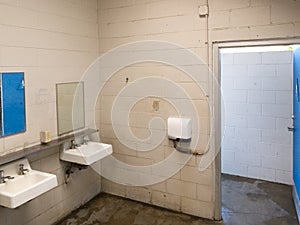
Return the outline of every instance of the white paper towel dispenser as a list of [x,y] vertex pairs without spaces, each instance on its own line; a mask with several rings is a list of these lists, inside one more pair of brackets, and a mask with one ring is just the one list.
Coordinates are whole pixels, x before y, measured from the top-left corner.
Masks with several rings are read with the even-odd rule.
[[187,141],[191,139],[192,135],[192,120],[189,118],[181,118],[169,117],[167,123],[168,121],[168,135],[169,139],[174,140],[180,140]]

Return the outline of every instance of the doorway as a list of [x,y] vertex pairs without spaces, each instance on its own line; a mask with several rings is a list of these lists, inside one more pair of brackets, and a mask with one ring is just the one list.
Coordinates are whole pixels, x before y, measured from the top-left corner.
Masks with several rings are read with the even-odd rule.
[[[293,45],[300,42],[300,40],[292,39],[284,39],[280,40],[273,40],[257,41],[237,42],[217,43],[213,43],[213,70],[215,74],[219,81],[221,81],[221,74],[222,58],[221,54],[223,49],[236,48],[241,48],[250,47],[254,47],[271,46],[272,50],[273,50],[279,46],[287,47],[288,46]],[[215,146],[219,146],[222,148],[220,145],[222,137],[221,128],[221,116],[225,116],[221,112],[221,93],[220,88],[215,88],[218,86],[215,84],[213,89],[215,116],[216,138],[214,142]],[[220,157],[217,157],[216,162],[216,178],[215,176],[216,187],[215,191],[217,204],[216,203],[215,218],[220,220],[222,216],[221,208],[222,210],[222,203],[221,205],[222,200],[221,189],[222,188],[221,181],[221,175],[222,169],[225,169],[222,164],[221,159],[221,155],[224,153],[221,151]],[[277,122],[277,126],[282,128],[286,125],[291,126],[292,124],[291,114],[290,113],[289,118],[285,118],[285,124],[280,118]],[[282,180],[279,179],[279,175],[277,175],[277,182],[282,183],[286,183],[293,182],[292,176],[289,176],[287,180],[285,176]],[[272,180],[270,178],[266,178],[268,173],[263,174],[263,178],[257,177],[262,175],[257,171],[254,177],[258,179]],[[236,167],[235,170],[238,176],[243,176],[248,175],[248,172],[245,172],[245,170],[238,170]],[[255,87],[261,85],[259,82],[250,82]],[[292,167],[292,153],[291,154],[291,159],[289,160],[290,168]],[[226,59],[229,64],[231,60],[231,55]],[[242,98],[242,91],[240,95],[234,95],[238,98]],[[269,88],[271,83],[267,82],[264,87],[265,89],[269,84]],[[230,128],[226,133],[226,135],[230,135]],[[245,156],[243,161],[250,161]],[[238,110],[245,110],[245,108],[239,107]],[[252,138],[255,138],[255,133],[252,129],[253,134]],[[288,134],[291,138],[292,134],[287,132],[286,137]],[[288,170],[288,174],[291,174],[292,169]],[[271,54],[270,59],[277,54]],[[292,140],[286,142],[286,144],[292,143]],[[274,85],[274,83],[271,79],[266,79],[266,81],[272,81]],[[264,138],[269,134],[265,132]],[[269,110],[269,113],[274,112],[273,110]],[[273,140],[277,141],[275,136],[275,139],[273,135]],[[276,181],[276,170],[275,172],[275,183]],[[275,104],[276,102],[276,92],[275,94]],[[244,135],[248,136],[244,133],[238,135]],[[238,85],[238,81],[236,81],[236,86]],[[279,97],[277,97],[277,101],[279,102]],[[244,129],[240,129],[241,133]],[[265,115],[267,112],[265,108]],[[276,128],[276,121],[274,125]],[[290,147],[289,151],[292,152],[291,149]],[[273,151],[272,148],[268,150]],[[242,51],[237,54],[243,53]],[[250,141],[251,145],[254,144]],[[242,61],[242,58],[238,59]],[[251,70],[255,70],[253,67]],[[273,89],[268,91],[274,91]],[[231,107],[229,110],[233,110]],[[265,125],[259,124],[257,124],[263,126]],[[258,97],[263,97],[259,95]],[[267,116],[272,116],[268,114]],[[248,177],[244,179],[249,179]],[[249,85],[247,88],[250,88]],[[246,110],[249,112],[249,109]],[[266,165],[266,162],[263,164]],[[253,171],[250,172],[253,174]],[[230,156],[228,156],[230,160]],[[286,132],[287,130],[283,131]],[[274,182],[274,175],[273,180]],[[282,123],[279,122],[282,121]],[[284,128],[287,129],[287,127]],[[224,161],[224,155],[223,158]],[[234,56],[233,59],[234,61]],[[243,156],[238,156],[241,157]],[[284,164],[287,165],[289,164]]]
[[222,173],[292,185],[292,133],[287,130],[287,126],[291,126],[293,110],[293,50],[292,46],[267,46],[235,48],[226,48],[220,50],[221,75],[222,109],[222,159]]

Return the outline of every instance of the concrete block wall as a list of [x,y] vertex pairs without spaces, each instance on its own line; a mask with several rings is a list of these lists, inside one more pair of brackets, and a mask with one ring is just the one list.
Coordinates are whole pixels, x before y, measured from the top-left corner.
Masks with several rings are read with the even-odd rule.
[[[104,52],[119,45],[134,41],[147,40],[155,40],[168,41],[181,45],[184,49],[188,49],[197,54],[203,62],[207,62],[205,47],[205,20],[199,19],[197,12],[199,1],[169,1],[140,1],[136,2],[126,1],[99,1],[99,8],[100,52]],[[97,123],[100,128],[101,141],[114,144],[114,151],[113,156],[121,161],[132,165],[145,166],[160,162],[167,158],[173,150],[172,142],[168,141],[165,128],[163,143],[155,149],[147,152],[140,152],[138,146],[143,143],[137,143],[137,149],[129,149],[117,139],[112,129],[110,114],[111,105],[121,89],[126,87],[125,76],[129,78],[129,83],[141,78],[151,76],[167,78],[186,89],[197,108],[201,122],[200,140],[197,144],[197,149],[202,153],[206,151],[209,137],[209,108],[207,99],[204,92],[195,85],[193,80],[186,74],[174,67],[158,63],[139,63],[128,66],[117,72],[102,91],[96,113]],[[213,165],[200,172],[197,168],[202,157],[193,155],[189,163],[173,176],[157,184],[140,187],[122,185],[103,178],[102,187],[103,191],[174,210],[210,219],[214,218],[213,175]],[[130,119],[130,127],[136,136],[143,138],[149,137],[148,124],[153,117],[160,116],[166,123],[167,117],[178,115],[168,102],[160,98],[151,97],[139,101],[131,111]],[[205,65],[191,65],[183,59],[179,66],[200,67]],[[158,111],[153,110],[152,105],[154,100],[159,101],[160,106]],[[179,99],[175,96],[168,96],[169,99],[185,102],[187,99]],[[207,85],[207,73],[203,73],[203,83]],[[164,92],[164,86],[161,91]]]
[[209,0],[210,15],[209,19],[210,37],[211,41],[249,40],[273,38],[295,37],[300,35],[300,19],[298,13],[300,6],[300,2],[291,0],[243,0],[239,1],[233,0],[229,0],[225,1],[221,0]]
[[115,1],[99,0],[99,25],[100,35],[99,40],[101,53],[111,49],[119,45],[134,41],[149,40],[158,40],[176,43],[193,51],[200,56],[203,61],[206,62],[205,41],[205,35],[206,23],[205,19],[200,19],[197,12],[199,4],[204,4],[204,1],[200,0],[178,1],[166,0],[162,1],[152,0],[148,0],[135,2],[131,1]]
[[[25,71],[26,119],[27,126],[25,133],[0,138],[0,151],[1,155],[7,152],[15,151],[32,144],[39,143],[39,131],[44,130],[50,130],[53,138],[57,137],[56,120],[56,94],[55,83],[78,81],[87,67],[98,55],[98,40],[97,1],[93,0],[70,1],[66,0],[41,1],[21,0],[0,0],[0,72],[11,71]],[[17,224],[52,224],[99,193],[101,188],[100,183],[100,177],[90,169],[72,175],[71,181],[68,185],[64,184],[64,168],[66,164],[59,161],[58,148],[30,157],[34,169],[57,174],[59,186],[35,199],[15,209],[0,208],[0,225]]]
[[275,51],[265,52],[261,49],[256,52],[230,53],[225,52],[221,54],[221,82],[224,105],[223,110],[223,120],[224,126],[222,148],[222,172],[224,173],[243,176],[288,184],[292,184],[292,133],[287,131],[287,127],[291,125],[293,87],[292,82],[293,76],[292,51]]
[[[206,4],[206,0],[143,0],[139,1],[117,0],[59,0],[43,1],[21,0],[0,0],[1,33],[0,46],[0,70],[5,71],[24,71],[26,76],[27,128],[26,133],[0,139],[0,151],[3,153],[16,150],[31,143],[38,142],[40,130],[51,130],[52,134],[56,136],[55,95],[55,83],[73,81],[79,79],[87,67],[98,55],[121,44],[148,39],[163,40],[177,43],[194,52],[205,62],[212,61],[212,54],[207,59],[207,45],[211,47],[213,41],[232,41],[253,39],[295,37],[300,35],[299,1],[285,0],[269,0],[265,1],[255,0],[209,0],[209,41],[206,45],[206,19],[198,17],[198,6]],[[214,210],[215,201],[214,191],[219,188],[214,186],[215,168],[213,164],[205,173],[203,180],[206,188],[213,190],[212,199],[208,208],[205,201],[197,201],[203,197],[196,186],[197,199],[174,195],[166,195],[166,191],[154,192],[153,196],[167,196],[172,206],[180,205],[184,212],[211,218]],[[173,179],[181,180],[194,178],[193,171],[198,176],[197,165],[200,160],[193,157],[191,165],[193,169],[188,171],[188,175],[176,175]],[[198,97],[194,99],[198,104],[203,122],[208,122],[207,101]],[[120,191],[110,191],[117,193],[124,193],[121,185],[111,184],[111,189],[115,188]],[[139,74],[146,74],[149,69],[142,67]],[[179,82],[187,81],[179,76],[172,77]],[[208,135],[201,135],[203,145]],[[160,199],[155,204],[168,204]],[[165,77],[171,76],[175,73],[165,73]],[[122,151],[127,149],[113,147]],[[194,84],[186,84],[188,88]],[[39,218],[44,218],[42,213]],[[190,182],[194,184],[200,181]],[[98,28],[100,34],[98,38]]]
[[0,28],[1,35],[0,46],[0,71],[25,71],[26,115],[27,131],[23,133],[0,139],[0,152],[11,151],[34,143],[39,142],[39,132],[42,130],[50,130],[53,138],[57,136],[56,121],[56,99],[55,84],[65,82],[76,81],[80,79],[86,68],[98,55],[97,1],[69,1],[65,0],[61,1],[57,0],[51,1],[14,1],[4,0],[0,2],[1,21]]
[[[199,171],[199,164],[202,158],[201,156],[191,156],[191,158],[184,167],[172,176],[156,184],[139,187],[137,186],[125,185],[113,182],[108,179],[102,178],[102,191],[116,195],[178,211],[193,215],[212,219],[214,217],[213,188],[213,168],[211,165],[203,171]],[[130,141],[131,139],[122,136],[122,141],[117,138],[112,126],[111,116],[113,101],[118,98],[119,91],[137,80],[147,76],[166,77],[180,85],[186,85],[193,84],[191,78],[181,71],[171,66],[166,66],[159,63],[138,63],[122,69],[116,73],[106,84],[99,97],[96,113],[97,126],[100,127],[100,137],[102,142],[113,144],[113,156],[117,159],[130,165],[139,166],[145,166],[152,165],[156,163],[162,163],[174,150],[172,142],[168,140],[166,127],[162,130],[164,137],[163,142],[155,149],[148,151],[140,151],[140,145],[147,144],[142,141],[135,143],[135,148],[132,149],[126,146],[124,140]],[[166,122],[168,117],[178,115],[175,109],[165,98],[147,97],[137,102],[131,110],[129,117],[130,128],[134,135],[142,139],[148,138],[149,134],[148,125],[151,119],[155,117],[160,117]],[[203,120],[199,137],[200,139],[196,149],[200,152],[205,152],[207,149],[209,130],[209,124],[204,121],[209,121],[209,109],[207,100],[197,87],[190,86],[189,92],[198,93],[193,101],[199,113],[199,119]],[[153,109],[153,101],[159,101],[159,108],[157,111]],[[124,74],[129,75],[129,80],[126,84]],[[128,100],[124,98],[124,104],[132,99],[128,96]],[[151,170],[143,176],[152,175]],[[186,101],[186,99],[175,99],[175,100]],[[128,115],[124,114],[124,119]],[[172,97],[167,98],[174,100]]]
[[[208,28],[205,17],[198,17],[198,7],[207,4],[205,0],[190,0],[186,1],[178,0],[163,0],[159,1],[153,0],[133,1],[119,0],[115,1],[99,0],[99,28],[100,32],[99,41],[99,52],[103,53],[119,45],[134,41],[151,40],[161,40],[176,43],[187,49],[191,50],[212,68],[212,43],[216,41],[232,41],[271,38],[295,37],[300,35],[299,25],[300,19],[297,15],[300,8],[300,1],[272,0],[267,1],[251,0],[208,0],[209,9]],[[133,199],[155,204],[161,204],[165,207],[183,211],[194,215],[211,218],[218,209],[215,193],[218,188],[215,184],[215,177],[218,169],[216,165],[212,163],[212,169],[203,172],[210,174],[205,181],[205,185],[213,189],[211,211],[202,210],[206,203],[191,196],[186,200],[187,196],[172,193],[165,189],[161,191],[171,204],[167,204],[151,200],[154,196],[158,196],[152,187],[137,188],[149,193],[146,199],[142,198],[140,194],[133,195],[128,193],[128,187],[103,179],[103,190],[112,193],[124,196],[129,196]],[[121,145],[115,138],[110,124],[108,115],[103,115],[96,123],[107,131],[101,133],[101,137],[108,142],[114,143],[115,156],[126,162],[141,164],[145,163],[151,164],[153,160],[164,156],[148,155],[149,160],[145,160],[129,149]],[[175,79],[174,73],[168,72],[161,73],[161,71],[152,67],[140,66],[139,71],[124,73],[122,78],[112,81],[110,89],[116,90],[125,86],[124,77],[129,77],[130,82],[138,77],[158,75],[165,77],[173,77],[180,85],[184,86],[183,82],[191,82],[180,79],[181,75]],[[241,90],[236,90],[236,94],[231,97],[241,101],[246,98],[246,93]],[[110,98],[106,96],[103,100],[107,103],[107,108],[114,98],[113,92]],[[202,121],[209,123],[208,113],[204,112]],[[181,172],[174,177],[180,182],[184,182]],[[188,176],[192,177],[199,174],[196,167],[193,167],[193,173]],[[99,116],[105,111],[99,107],[95,115]],[[147,118],[152,117],[142,112],[139,116]],[[168,109],[160,113],[167,115],[171,113]],[[205,102],[201,97],[192,99]],[[279,97],[277,101],[284,101],[284,97]],[[151,108],[151,100],[146,107]],[[170,143],[164,143],[167,148]],[[279,9],[286,9],[282,13]],[[206,53],[209,48],[209,57]],[[220,146],[215,146],[217,151]],[[241,124],[244,118],[240,118]],[[209,34],[207,39],[207,28]],[[196,89],[194,93],[199,93]],[[200,136],[204,138],[205,134]],[[208,197],[211,194],[207,192]]]

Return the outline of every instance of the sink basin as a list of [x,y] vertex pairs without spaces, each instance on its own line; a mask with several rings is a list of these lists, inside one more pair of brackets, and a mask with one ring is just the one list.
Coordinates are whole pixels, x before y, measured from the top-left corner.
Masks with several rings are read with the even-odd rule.
[[[30,165],[27,158],[16,161],[0,166],[0,170],[4,170],[5,176],[9,175],[14,177],[14,179],[8,180],[4,183],[0,184],[0,205],[10,208],[15,208],[40,195],[44,193],[57,186],[57,179],[55,175],[31,169]],[[24,164],[24,168],[30,170],[24,174],[26,175],[18,175],[18,170],[19,164]]]
[[84,144],[74,149],[66,149],[62,151],[60,155],[60,159],[66,161],[84,165],[90,165],[99,160],[111,154],[112,154],[112,146],[113,145],[96,142],[89,141],[87,144]]

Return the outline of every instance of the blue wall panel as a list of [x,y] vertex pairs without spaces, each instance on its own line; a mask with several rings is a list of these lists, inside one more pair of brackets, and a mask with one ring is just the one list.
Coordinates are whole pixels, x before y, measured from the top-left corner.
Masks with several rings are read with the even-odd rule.
[[24,132],[26,129],[25,106],[24,78],[24,73],[22,72],[12,73],[2,73],[1,75],[2,87],[1,91],[2,99],[2,122],[3,120],[2,127],[2,136],[10,135],[16,133]]

